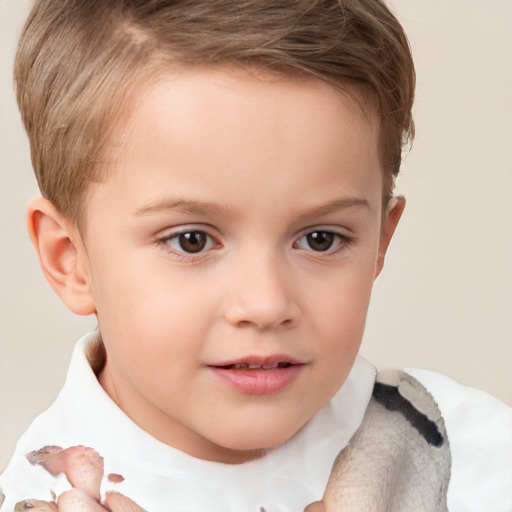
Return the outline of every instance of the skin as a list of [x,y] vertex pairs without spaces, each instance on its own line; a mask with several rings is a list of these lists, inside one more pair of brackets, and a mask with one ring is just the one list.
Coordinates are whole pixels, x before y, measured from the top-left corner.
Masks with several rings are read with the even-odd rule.
[[[67,306],[77,314],[96,314],[108,357],[99,379],[106,392],[131,419],[156,438],[195,457],[227,463],[240,463],[260,457],[266,450],[290,439],[328,402],[344,382],[359,349],[373,282],[382,268],[386,251],[405,204],[401,197],[382,205],[383,176],[378,153],[378,121],[370,107],[364,113],[352,99],[318,80],[293,81],[258,73],[221,68],[184,70],[145,86],[112,143],[112,157],[105,180],[91,184],[86,203],[85,230],[81,232],[45,199],[37,197],[29,207],[29,230],[47,279]],[[266,394],[249,394],[229,387],[211,368],[223,362],[275,355],[301,364],[294,380],[280,391]],[[199,233],[205,235],[206,245],[198,253],[188,253],[178,233]],[[328,249],[313,242],[315,235],[333,240]]]
[[41,466],[53,475],[64,473],[74,488],[60,495],[58,501],[50,502],[39,500],[25,500],[16,504],[15,512],[33,511],[46,512],[101,512],[107,510],[114,512],[144,512],[142,508],[137,505],[130,499],[118,493],[111,492],[107,493],[104,503],[100,503],[100,487],[104,472],[103,460],[97,452],[90,448],[82,446],[77,446],[65,449],[51,446],[29,454],[30,462]]

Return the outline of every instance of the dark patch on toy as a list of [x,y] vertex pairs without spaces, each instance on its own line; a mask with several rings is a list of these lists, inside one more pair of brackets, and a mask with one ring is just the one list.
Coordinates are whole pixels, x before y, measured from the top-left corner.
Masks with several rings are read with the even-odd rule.
[[387,410],[400,412],[407,420],[420,434],[427,442],[428,444],[438,448],[444,445],[444,441],[443,437],[439,431],[435,422],[430,420],[428,417],[419,411],[406,399],[400,394],[397,387],[376,382],[374,386],[373,395],[376,401],[385,407]]

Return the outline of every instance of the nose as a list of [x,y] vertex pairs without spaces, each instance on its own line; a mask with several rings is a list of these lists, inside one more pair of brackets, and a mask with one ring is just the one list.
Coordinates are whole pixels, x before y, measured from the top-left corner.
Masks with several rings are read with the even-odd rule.
[[238,327],[251,327],[261,330],[267,330],[279,327],[291,327],[298,322],[300,310],[293,289],[292,278],[285,265],[274,256],[270,255],[264,256],[260,254],[256,257],[247,258],[237,264],[235,271],[230,277],[232,284],[226,301],[225,316],[227,321],[232,325]]

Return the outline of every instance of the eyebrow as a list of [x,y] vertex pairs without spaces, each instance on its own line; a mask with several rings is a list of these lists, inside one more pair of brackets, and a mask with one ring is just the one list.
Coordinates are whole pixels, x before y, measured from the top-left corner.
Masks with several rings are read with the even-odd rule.
[[[179,211],[184,213],[204,216],[213,214],[222,215],[229,215],[233,213],[232,209],[215,203],[198,201],[182,198],[180,199],[165,199],[139,208],[136,212],[136,216],[141,216],[168,211]],[[358,208],[370,211],[371,207],[368,201],[364,198],[352,197],[347,197],[329,202],[329,203],[300,212],[299,217],[316,217],[326,215],[341,210],[352,208]]]
[[227,214],[229,209],[215,203],[198,201],[182,198],[180,199],[166,199],[141,207],[136,211],[136,215],[140,216],[169,211],[179,211],[185,213],[198,215],[219,214]]
[[357,208],[369,211],[372,211],[370,204],[366,199],[357,197],[348,197],[346,198],[338,199],[321,206],[312,208],[301,212],[301,217],[313,217],[326,215],[337,211],[352,208]]

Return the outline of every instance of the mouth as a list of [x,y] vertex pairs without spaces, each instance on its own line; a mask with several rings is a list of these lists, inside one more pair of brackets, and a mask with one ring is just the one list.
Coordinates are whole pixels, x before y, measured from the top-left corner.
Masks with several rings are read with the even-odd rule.
[[209,367],[231,370],[266,370],[285,369],[295,365],[300,365],[305,363],[291,356],[284,354],[274,354],[266,356],[250,355],[236,359],[221,361],[208,365]]
[[253,364],[245,362],[241,363],[223,365],[215,366],[215,367],[228,370],[270,370],[277,369],[288,368],[294,364],[286,361],[281,361],[276,363],[258,364]]
[[279,355],[264,358],[256,357],[250,357],[238,360],[221,362],[207,366],[221,382],[233,390],[248,395],[268,395],[277,393],[290,386],[300,374],[306,364],[287,356]]

